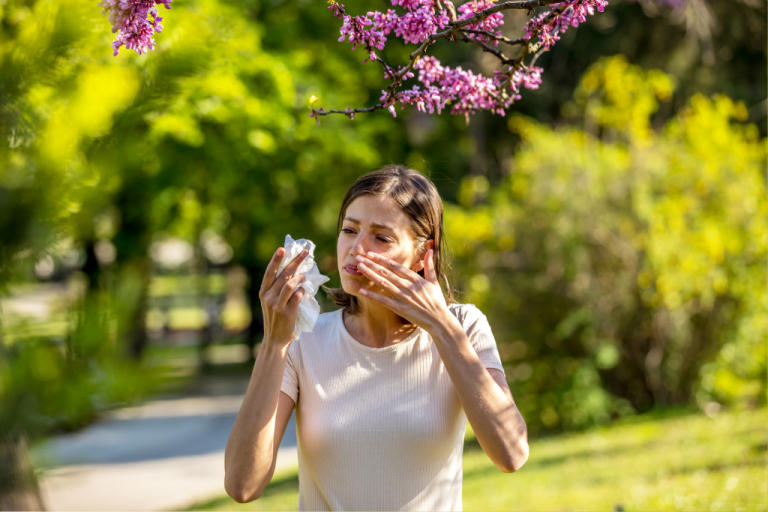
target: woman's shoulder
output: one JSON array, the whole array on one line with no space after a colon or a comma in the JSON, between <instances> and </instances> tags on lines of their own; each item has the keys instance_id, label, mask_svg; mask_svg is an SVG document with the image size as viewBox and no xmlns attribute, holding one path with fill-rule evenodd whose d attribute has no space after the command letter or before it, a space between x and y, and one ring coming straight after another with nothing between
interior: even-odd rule
<instances>
[{"instance_id":1,"label":"woman's shoulder","mask_svg":"<svg viewBox=\"0 0 768 512\"><path fill-rule=\"evenodd\" d=\"M476 306L470 303L462 304L455 303L448 305L450 311L456 316L459 321L465 328L475 323L480 319L485 317L482 311Z\"/></svg>"}]
</instances>

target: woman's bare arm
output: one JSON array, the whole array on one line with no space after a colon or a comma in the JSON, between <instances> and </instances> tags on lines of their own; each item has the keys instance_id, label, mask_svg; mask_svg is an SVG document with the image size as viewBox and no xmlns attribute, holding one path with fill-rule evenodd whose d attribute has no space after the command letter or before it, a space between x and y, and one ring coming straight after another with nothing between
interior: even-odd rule
<instances>
[{"instance_id":1,"label":"woman's bare arm","mask_svg":"<svg viewBox=\"0 0 768 512\"><path fill-rule=\"evenodd\" d=\"M295 404L289 396L280 391L285 363L285 355L278 350L263 346L260 350L244 400L228 439L225 451L225 489L228 495L241 504L258 499L273 476L278 449Z\"/></svg>"},{"instance_id":2,"label":"woman's bare arm","mask_svg":"<svg viewBox=\"0 0 768 512\"><path fill-rule=\"evenodd\" d=\"M525 422L517 408L502 371L494 369L486 369L480 360L463 329L456 318L451 315L454 321L449 321L437 328L431 333L447 371L453 383L468 419L481 446L488 456L502 472L515 472L527 461L529 451L527 439L527 428Z\"/></svg>"},{"instance_id":3,"label":"woman's bare arm","mask_svg":"<svg viewBox=\"0 0 768 512\"><path fill-rule=\"evenodd\" d=\"M264 337L253 370L245 397L228 439L225 451L225 491L236 501L242 503L252 501L259 497L273 475L277 450L295 404L293 400L280 390L287 359L288 349L293 339L299 302L304 294L304 289L298 287L305 278L301 275L293 275L307 254L306 250L287 266L278 277L277 272L284 253L283 248L279 248L267 268L259 294L264 318Z\"/></svg>"}]
</instances>

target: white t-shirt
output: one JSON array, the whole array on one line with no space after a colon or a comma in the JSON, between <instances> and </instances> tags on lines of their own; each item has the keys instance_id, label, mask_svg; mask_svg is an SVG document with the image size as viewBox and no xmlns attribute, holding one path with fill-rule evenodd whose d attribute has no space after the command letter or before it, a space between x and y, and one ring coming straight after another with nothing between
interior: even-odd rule
<instances>
[{"instance_id":1,"label":"white t-shirt","mask_svg":"<svg viewBox=\"0 0 768 512\"><path fill-rule=\"evenodd\" d=\"M299 461L299 510L462 510L462 457L466 418L450 378L430 335L419 327L405 340L385 348L370 348L356 341L344 327L341 310L320 315L313 332L303 332L290 346L281 390L295 400ZM486 318L478 308L470 304L448 306L464 328L471 343L485 367L503 370L494 338Z\"/></svg>"}]
</instances>

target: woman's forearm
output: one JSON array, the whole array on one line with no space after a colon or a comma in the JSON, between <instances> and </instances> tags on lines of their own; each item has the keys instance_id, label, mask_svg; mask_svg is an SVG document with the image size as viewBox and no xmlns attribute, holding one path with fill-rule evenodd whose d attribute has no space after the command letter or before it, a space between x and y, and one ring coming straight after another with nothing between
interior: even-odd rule
<instances>
[{"instance_id":1,"label":"woman's forearm","mask_svg":"<svg viewBox=\"0 0 768 512\"><path fill-rule=\"evenodd\" d=\"M286 363L288 346L274 346L265 340L259 350L245 397L228 439L225 451L225 489L232 498L241 503L257 499L270 480L274 461L274 441L276 416L282 380Z\"/></svg>"},{"instance_id":2,"label":"woman's forearm","mask_svg":"<svg viewBox=\"0 0 768 512\"><path fill-rule=\"evenodd\" d=\"M446 369L452 381L467 417L482 448L498 468L506 472L516 471L524 464L528 456L527 427L513 400L493 378L480 360L459 322L451 315L449 319L430 330Z\"/></svg>"}]
</instances>

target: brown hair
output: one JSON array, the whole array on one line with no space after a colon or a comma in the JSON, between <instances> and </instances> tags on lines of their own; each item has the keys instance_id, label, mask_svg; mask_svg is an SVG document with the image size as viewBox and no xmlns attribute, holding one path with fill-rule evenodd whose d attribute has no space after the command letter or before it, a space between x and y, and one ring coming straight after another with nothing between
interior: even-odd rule
<instances>
[{"instance_id":1,"label":"brown hair","mask_svg":"<svg viewBox=\"0 0 768 512\"><path fill-rule=\"evenodd\" d=\"M442 201L434 184L426 177L416 171L400 165L390 165L360 177L356 181L348 190L343 200L337 223L337 241L348 206L357 198L364 195L392 197L410 219L410 231L416 242L422 257L424 256L423 247L428 240L433 240L435 270L447 303L455 303L454 293L448 275L450 264L443 229L443 208ZM343 288L330 288L323 286L323 288L336 305L344 307L347 313L354 315L360 311L357 298L345 292ZM417 273L424 278L424 269Z\"/></svg>"}]
</instances>

